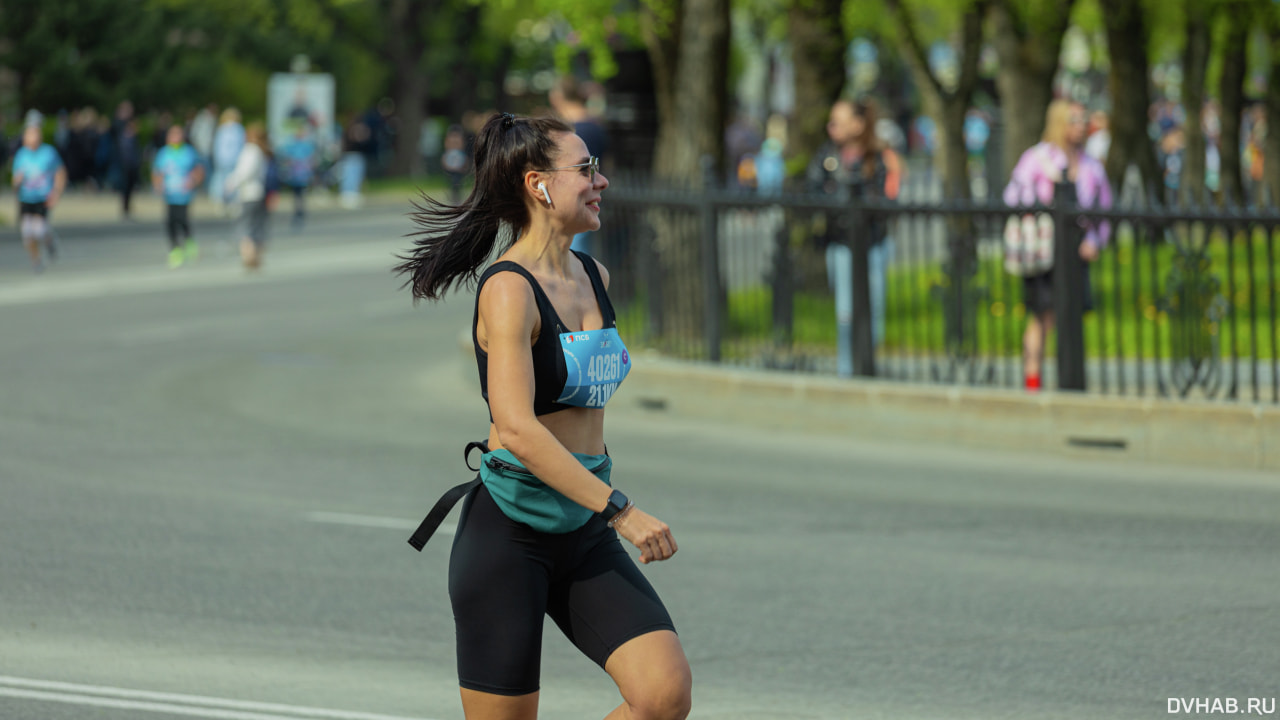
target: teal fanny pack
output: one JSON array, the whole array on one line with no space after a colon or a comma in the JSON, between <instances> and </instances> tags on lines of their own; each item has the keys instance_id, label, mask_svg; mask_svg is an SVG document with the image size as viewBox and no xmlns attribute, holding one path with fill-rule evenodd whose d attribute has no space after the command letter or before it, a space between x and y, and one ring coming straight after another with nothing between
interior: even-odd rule
<instances>
[{"instance_id":1,"label":"teal fanny pack","mask_svg":"<svg viewBox=\"0 0 1280 720\"><path fill-rule=\"evenodd\" d=\"M571 500L539 479L528 470L505 448L483 454L479 475L495 502L507 517L544 533L563 534L579 529L589 521L594 513ZM574 453L574 457L587 469L609 485L612 462L608 455L591 455Z\"/></svg>"}]
</instances>

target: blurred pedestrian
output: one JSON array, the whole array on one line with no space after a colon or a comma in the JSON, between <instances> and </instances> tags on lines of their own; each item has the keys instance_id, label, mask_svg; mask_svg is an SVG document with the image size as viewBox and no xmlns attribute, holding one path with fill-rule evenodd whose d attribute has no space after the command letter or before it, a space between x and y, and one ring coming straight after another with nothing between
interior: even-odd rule
<instances>
[{"instance_id":1,"label":"blurred pedestrian","mask_svg":"<svg viewBox=\"0 0 1280 720\"><path fill-rule=\"evenodd\" d=\"M182 126L175 123L168 128L165 146L157 153L152 166L152 183L157 193L162 194L167 206L167 218L166 225L170 248L168 258L169 268L176 268L198 258L198 246L192 235L190 222L189 207L194 194L204 179L204 168L198 153L191 145L186 143Z\"/></svg>"},{"instance_id":2,"label":"blurred pedestrian","mask_svg":"<svg viewBox=\"0 0 1280 720\"><path fill-rule=\"evenodd\" d=\"M115 143L112 131L112 121L109 115L104 113L96 118L95 123L96 131L96 144L93 154L93 166L92 175L97 188L101 191L109 191L117 180L115 166Z\"/></svg>"},{"instance_id":3,"label":"blurred pedestrian","mask_svg":"<svg viewBox=\"0 0 1280 720\"><path fill-rule=\"evenodd\" d=\"M216 104L209 103L198 111L192 120L188 131L190 143L198 154L203 165L207 168L212 168L212 155L214 140L218 122ZM213 178L209 177L211 183Z\"/></svg>"},{"instance_id":4,"label":"blurred pedestrian","mask_svg":"<svg viewBox=\"0 0 1280 720\"><path fill-rule=\"evenodd\" d=\"M857 199L897 199L904 171L899 156L884 144L877 134L877 110L870 98L856 101L840 99L831 107L827 128L829 140L813 157L805 175L811 191L831 195L846 201ZM828 223L820 241L825 247L829 282L835 294L839 343L840 347L838 373L847 376L852 374L853 282L853 254L848 242L853 229L840 224L841 215ZM874 217L859 230L868 233L868 274L872 341L877 348L884 339L887 268L893 253L893 245L883 218Z\"/></svg>"},{"instance_id":5,"label":"blurred pedestrian","mask_svg":"<svg viewBox=\"0 0 1280 720\"><path fill-rule=\"evenodd\" d=\"M759 152L755 158L756 188L759 195L776 195L782 192L785 176L785 163L782 152L784 146L780 137L768 137L763 141Z\"/></svg>"},{"instance_id":6,"label":"blurred pedestrian","mask_svg":"<svg viewBox=\"0 0 1280 720\"><path fill-rule=\"evenodd\" d=\"M226 185L226 178L235 166L245 143L245 129L241 122L240 111L232 106L223 110L213 138L212 155L213 167L210 182L210 198L218 207L230 201L223 189Z\"/></svg>"},{"instance_id":7,"label":"blurred pedestrian","mask_svg":"<svg viewBox=\"0 0 1280 720\"><path fill-rule=\"evenodd\" d=\"M1060 99L1052 102L1048 108L1042 141L1022 154L1003 193L1005 204L1012 206L1048 205L1053 202L1057 183L1066 182L1074 185L1078 203L1084 207L1111 208L1112 193L1103 165L1084 151L1087 122L1084 107L1079 103ZM1047 270L1023 276L1023 297L1027 318L1023 349L1025 388L1034 392L1040 390L1045 341L1054 324L1053 299L1054 267ZM1077 254L1086 263L1094 262L1107 243L1110 232L1110 223L1088 223ZM1076 290L1084 295L1085 310L1092 309L1092 296L1087 264L1082 275L1085 284Z\"/></svg>"},{"instance_id":8,"label":"blurred pedestrian","mask_svg":"<svg viewBox=\"0 0 1280 720\"><path fill-rule=\"evenodd\" d=\"M342 151L339 183L340 191L340 202L343 207L350 209L359 207L362 201L362 188L365 178L367 162L367 153L372 145L371 129L360 118L354 118L342 135Z\"/></svg>"},{"instance_id":9,"label":"blurred pedestrian","mask_svg":"<svg viewBox=\"0 0 1280 720\"><path fill-rule=\"evenodd\" d=\"M441 299L453 284L479 272L503 237L497 261L480 273L472 332L482 392L492 416L478 478L447 493L432 512L432 518L467 495L452 546L448 581L456 628L459 682L467 718L534 718L537 713L543 622L548 614L576 647L611 676L625 701L609 717L683 720L691 708L691 673L668 611L619 541L619 535L641 551L640 563L668 560L678 549L669 527L610 486L612 463L604 444L604 405L630 370L630 358L616 329L615 315L607 293L608 273L596 259L570 249L574 234L600 228L598 202L609 183L573 127L556 118L520 118L505 113L488 119L475 143L477 186L459 206L424 197L416 215L420 236L398 271L407 275L415 299ZM434 530L429 516L410 542L419 549Z\"/></svg>"},{"instance_id":10,"label":"blurred pedestrian","mask_svg":"<svg viewBox=\"0 0 1280 720\"><path fill-rule=\"evenodd\" d=\"M237 207L236 233L240 239L240 249L243 265L248 270L257 270L260 266L268 229L267 187L268 164L271 160L265 127L261 122L253 122L246 129L246 139L235 164L225 181L224 192Z\"/></svg>"},{"instance_id":11,"label":"blurred pedestrian","mask_svg":"<svg viewBox=\"0 0 1280 720\"><path fill-rule=\"evenodd\" d=\"M131 101L125 100L118 105L112 130L113 150L113 164L122 202L122 215L126 220L131 218L133 192L139 182L142 150L137 119Z\"/></svg>"},{"instance_id":12,"label":"blurred pedestrian","mask_svg":"<svg viewBox=\"0 0 1280 720\"><path fill-rule=\"evenodd\" d=\"M1173 126L1164 133L1156 147L1157 158L1162 175L1165 192L1165 203L1168 205L1177 204L1185 165L1186 136L1182 126Z\"/></svg>"},{"instance_id":13,"label":"blurred pedestrian","mask_svg":"<svg viewBox=\"0 0 1280 720\"><path fill-rule=\"evenodd\" d=\"M763 132L759 122L746 110L738 109L734 115L734 119L725 130L724 145L726 160L726 171L731 181L736 183L739 190L753 190L757 188L756 156L764 140Z\"/></svg>"},{"instance_id":14,"label":"blurred pedestrian","mask_svg":"<svg viewBox=\"0 0 1280 720\"><path fill-rule=\"evenodd\" d=\"M471 159L468 152L465 132L460 125L453 125L447 130L443 143L443 152L441 158L442 167L450 186L450 202L456 204L462 201L462 185L466 175L471 169Z\"/></svg>"},{"instance_id":15,"label":"blurred pedestrian","mask_svg":"<svg viewBox=\"0 0 1280 720\"><path fill-rule=\"evenodd\" d=\"M318 151L310 125L304 120L291 120L292 132L277 148L276 157L279 164L281 183L290 190L294 198L294 211L291 224L294 230L300 229L305 221L305 196L313 181L318 158Z\"/></svg>"},{"instance_id":16,"label":"blurred pedestrian","mask_svg":"<svg viewBox=\"0 0 1280 720\"><path fill-rule=\"evenodd\" d=\"M21 238L31 260L34 271L38 273L44 270L44 252L47 246L51 259L56 256L56 246L48 220L49 212L57 203L66 185L67 177L61 158L52 146L44 143L40 122L29 117L23 129L22 145L14 155L12 181L17 190L19 205L18 212Z\"/></svg>"}]
</instances>

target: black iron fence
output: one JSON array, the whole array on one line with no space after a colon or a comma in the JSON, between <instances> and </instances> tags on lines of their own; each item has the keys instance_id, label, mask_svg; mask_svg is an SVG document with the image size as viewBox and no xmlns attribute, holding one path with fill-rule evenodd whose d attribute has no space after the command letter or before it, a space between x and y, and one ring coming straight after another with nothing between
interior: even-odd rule
<instances>
[{"instance_id":1,"label":"black iron fence","mask_svg":"<svg viewBox=\"0 0 1280 720\"><path fill-rule=\"evenodd\" d=\"M996 202L842 202L830 197L792 194L769 197L724 190L684 191L617 182L606 194L602 230L591 237L592 251L611 269L611 292L627 342L678 357L733 365L879 377L901 381L1022 387L1023 335L1027 320L1022 279L1004 271L1003 234L1011 209ZM1043 210L1053 220L1057 238L1078 239L1083 224L1110 224L1109 242L1092 265L1079 261L1075 242L1057 242L1053 302L1058 330L1049 337L1043 373L1046 387L1133 396L1188 397L1280 403L1280 343L1277 338L1279 213L1273 210L1157 209L1086 210L1063 201Z\"/></svg>"}]
</instances>

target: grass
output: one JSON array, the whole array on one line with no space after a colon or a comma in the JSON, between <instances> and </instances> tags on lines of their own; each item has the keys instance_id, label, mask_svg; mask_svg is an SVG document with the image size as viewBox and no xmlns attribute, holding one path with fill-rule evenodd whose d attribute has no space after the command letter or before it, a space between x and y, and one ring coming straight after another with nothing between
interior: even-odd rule
<instances>
[{"instance_id":1,"label":"grass","mask_svg":"<svg viewBox=\"0 0 1280 720\"><path fill-rule=\"evenodd\" d=\"M429 176L421 178L393 177L373 178L366 180L365 188L368 193L393 193L409 195L424 192L434 195L447 194L449 187L447 180L437 176Z\"/></svg>"}]
</instances>

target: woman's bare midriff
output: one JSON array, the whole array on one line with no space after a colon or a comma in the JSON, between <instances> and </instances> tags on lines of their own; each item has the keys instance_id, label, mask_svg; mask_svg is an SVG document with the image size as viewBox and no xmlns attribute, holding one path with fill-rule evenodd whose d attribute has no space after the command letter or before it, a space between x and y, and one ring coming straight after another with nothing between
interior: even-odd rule
<instances>
[{"instance_id":1,"label":"woman's bare midriff","mask_svg":"<svg viewBox=\"0 0 1280 720\"><path fill-rule=\"evenodd\" d=\"M556 412L542 415L537 418L570 452L586 454L603 454L605 450L603 438L604 409L574 407ZM489 446L492 451L503 447L498 437L496 426L491 423L489 435Z\"/></svg>"}]
</instances>

